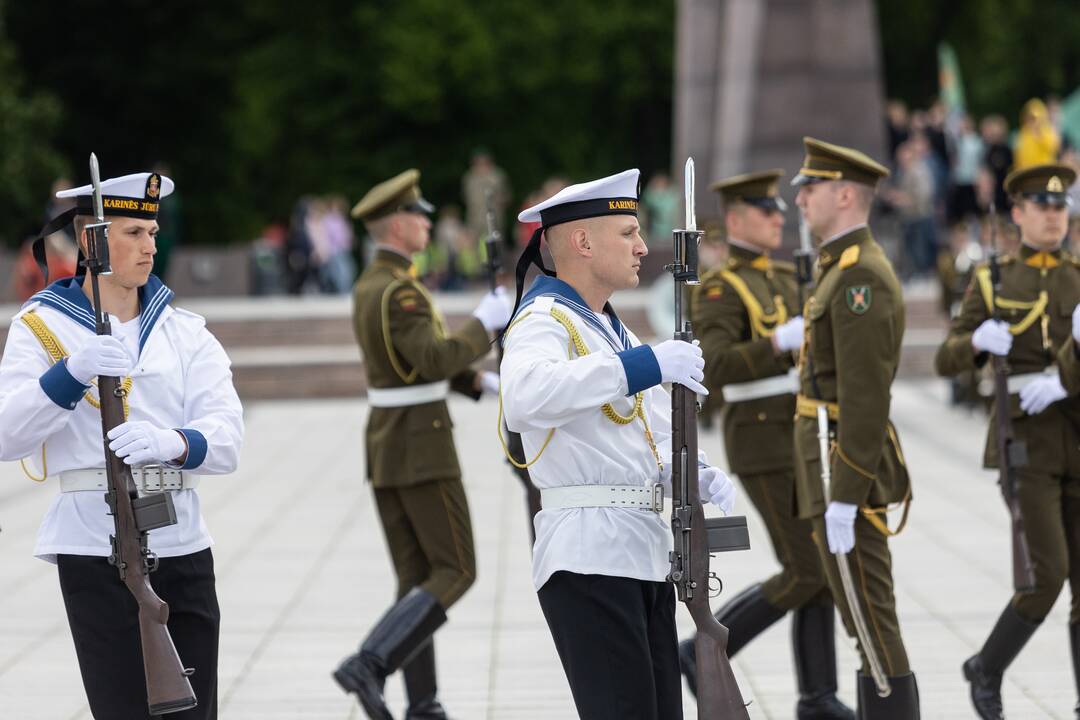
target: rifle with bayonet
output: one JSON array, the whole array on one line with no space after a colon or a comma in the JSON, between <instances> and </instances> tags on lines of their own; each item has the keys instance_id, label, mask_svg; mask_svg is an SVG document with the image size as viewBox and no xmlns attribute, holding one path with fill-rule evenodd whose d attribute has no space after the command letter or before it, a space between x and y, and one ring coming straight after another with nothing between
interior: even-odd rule
<instances>
[{"instance_id":1,"label":"rifle with bayonet","mask_svg":"<svg viewBox=\"0 0 1080 720\"><path fill-rule=\"evenodd\" d=\"M124 397L126 393L118 377L100 376L98 380L107 483L106 501L114 522L114 534L110 536L111 550L109 562L118 569L120 578L137 602L140 635L149 713L159 715L191 709L197 701L188 677L193 671L183 667L168 629L169 607L152 588L148 575L157 568L157 558L148 546L147 534L150 530L175 524L177 520L171 494L167 490L139 497L129 466L109 448L108 432L125 421ZM85 266L91 286L97 335L111 335L111 324L100 303L99 276L111 274L108 246L108 228L110 223L105 220L98 162L95 154L90 155L90 165L95 221L86 226Z\"/></svg>"},{"instance_id":2,"label":"rifle with bayonet","mask_svg":"<svg viewBox=\"0 0 1080 720\"><path fill-rule=\"evenodd\" d=\"M800 210L799 217L799 249L795 251L794 257L799 294L799 312L801 313L808 299L809 290L812 283L813 265L813 251L810 230Z\"/></svg>"},{"instance_id":3,"label":"rifle with bayonet","mask_svg":"<svg viewBox=\"0 0 1080 720\"><path fill-rule=\"evenodd\" d=\"M1012 540L1013 583L1016 592L1030 591L1035 585L1035 574L1026 535L1025 525L1017 492L1017 468L1026 466L1028 461L1025 442L1015 439L1011 417L1011 402L1008 387L1009 365L1006 357L991 354L991 362L994 379L994 401L996 441L1000 487L1010 515ZM996 236L995 207L991 204L989 217L990 225L991 251L989 258L989 268L991 284L991 315L994 320L1002 320L997 300L1001 287L1001 275Z\"/></svg>"},{"instance_id":4,"label":"rifle with bayonet","mask_svg":"<svg viewBox=\"0 0 1080 720\"><path fill-rule=\"evenodd\" d=\"M523 467L526 461L521 435L506 429L507 461L525 488L530 535L535 543L535 528L533 520L541 508L541 498L539 490L533 485L527 468ZM485 241L486 259L485 266L490 288L493 292L498 286L498 274L501 268L501 259L502 237L496 222L493 193L490 186L485 193L487 227L488 233ZM504 351L501 337L496 340L497 363L500 370Z\"/></svg>"},{"instance_id":5,"label":"rifle with bayonet","mask_svg":"<svg viewBox=\"0 0 1080 720\"><path fill-rule=\"evenodd\" d=\"M685 604L697 628L695 643L698 719L749 719L748 713L727 655L728 629L715 618L710 607L709 580L717 577L710 570L711 552L750 549L745 516L705 518L698 485L697 395L682 384L672 384L672 500L671 523L674 540L668 581L674 583L679 600ZM676 329L674 339L689 342L694 340L691 324L683 318L683 297L686 286L698 285L698 245L704 232L697 230L694 203L694 162L689 158L685 170L686 228L673 231L674 261L667 268L674 276Z\"/></svg>"}]
</instances>

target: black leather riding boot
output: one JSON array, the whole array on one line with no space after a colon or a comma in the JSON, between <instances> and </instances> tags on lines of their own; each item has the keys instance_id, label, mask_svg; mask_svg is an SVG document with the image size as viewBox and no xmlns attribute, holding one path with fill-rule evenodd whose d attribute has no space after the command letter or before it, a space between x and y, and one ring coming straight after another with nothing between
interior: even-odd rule
<instances>
[{"instance_id":1,"label":"black leather riding boot","mask_svg":"<svg viewBox=\"0 0 1080 720\"><path fill-rule=\"evenodd\" d=\"M864 675L860 670L857 674L858 692L858 708L857 719L862 720L920 720L920 710L918 689L914 673L887 678L892 692L884 699L878 695L876 686L871 676Z\"/></svg>"},{"instance_id":2,"label":"black leather riding boot","mask_svg":"<svg viewBox=\"0 0 1080 720\"><path fill-rule=\"evenodd\" d=\"M436 666L433 638L417 651L415 655L402 667L408 704L406 720L449 720L437 697Z\"/></svg>"},{"instance_id":3,"label":"black leather riding boot","mask_svg":"<svg viewBox=\"0 0 1080 720\"><path fill-rule=\"evenodd\" d=\"M837 676L835 646L835 610L832 604L811 603L794 610L792 632L795 666L799 695L796 711L797 720L855 720L854 711L845 705L836 697L837 687Z\"/></svg>"},{"instance_id":4,"label":"black leather riding boot","mask_svg":"<svg viewBox=\"0 0 1080 720\"><path fill-rule=\"evenodd\" d=\"M366 714L373 720L394 720L382 696L386 677L401 667L426 643L434 631L446 621L445 612L434 596L420 588L414 588L387 611L365 639L358 652L344 660L332 675L344 690L356 694Z\"/></svg>"},{"instance_id":5,"label":"black leather riding boot","mask_svg":"<svg viewBox=\"0 0 1080 720\"><path fill-rule=\"evenodd\" d=\"M1038 628L1040 623L1033 623L1020 616L1010 603L1002 613L979 653L968 659L963 665L964 676L970 684L971 700L978 716L983 720L1002 720L1004 716L1000 690L1003 673Z\"/></svg>"}]
</instances>

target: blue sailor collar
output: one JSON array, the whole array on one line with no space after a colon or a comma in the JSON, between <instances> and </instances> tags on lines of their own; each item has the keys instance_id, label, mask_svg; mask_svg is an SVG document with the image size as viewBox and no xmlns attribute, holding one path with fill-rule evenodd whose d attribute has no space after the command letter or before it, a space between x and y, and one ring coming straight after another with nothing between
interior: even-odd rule
<instances>
[{"instance_id":1,"label":"blue sailor collar","mask_svg":"<svg viewBox=\"0 0 1080 720\"><path fill-rule=\"evenodd\" d=\"M51 307L92 332L96 331L94 311L87 297L83 291L83 283L85 276L60 279L31 297L26 304L36 302ZM139 346L140 354L155 325L173 298L175 294L155 276L151 274L146 284L138 289L140 308L140 323Z\"/></svg>"},{"instance_id":2,"label":"blue sailor collar","mask_svg":"<svg viewBox=\"0 0 1080 720\"><path fill-rule=\"evenodd\" d=\"M634 347L629 336L610 304L606 302L603 311L610 321L612 327L608 328L574 288L565 282L554 277L539 275L522 298L517 314L519 316L524 309L540 297L549 297L572 310L581 317L606 340L616 353ZM614 328L615 336L611 335Z\"/></svg>"}]
</instances>

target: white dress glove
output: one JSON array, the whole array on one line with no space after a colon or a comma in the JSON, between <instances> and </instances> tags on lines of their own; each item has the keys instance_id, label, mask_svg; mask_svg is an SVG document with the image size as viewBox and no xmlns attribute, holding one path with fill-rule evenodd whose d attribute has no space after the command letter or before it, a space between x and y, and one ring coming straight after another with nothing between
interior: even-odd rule
<instances>
[{"instance_id":1,"label":"white dress glove","mask_svg":"<svg viewBox=\"0 0 1080 720\"><path fill-rule=\"evenodd\" d=\"M73 378L84 385L88 385L92 379L99 376L122 377L130 372L132 363L130 358L120 341L111 336L95 335L65 360L67 369Z\"/></svg>"},{"instance_id":2,"label":"white dress glove","mask_svg":"<svg viewBox=\"0 0 1080 720\"><path fill-rule=\"evenodd\" d=\"M735 486L730 477L718 468L710 466L699 468L699 492L702 502L708 501L719 507L725 515L729 515L733 512L736 492Z\"/></svg>"},{"instance_id":3,"label":"white dress glove","mask_svg":"<svg viewBox=\"0 0 1080 720\"><path fill-rule=\"evenodd\" d=\"M1062 384L1058 373L1054 372L1034 380L1022 388L1020 392L1020 408L1029 415L1035 415L1042 412L1053 403L1067 397L1067 393Z\"/></svg>"},{"instance_id":4,"label":"white dress glove","mask_svg":"<svg viewBox=\"0 0 1080 720\"><path fill-rule=\"evenodd\" d=\"M661 381L681 384L700 395L709 395L708 390L701 384L704 378L704 358L697 341L692 344L679 340L668 340L652 347L661 372Z\"/></svg>"},{"instance_id":5,"label":"white dress glove","mask_svg":"<svg viewBox=\"0 0 1080 720\"><path fill-rule=\"evenodd\" d=\"M784 352L795 350L801 347L804 335L804 320L801 315L793 318L774 329L773 337L775 345L779 351Z\"/></svg>"},{"instance_id":6,"label":"white dress glove","mask_svg":"<svg viewBox=\"0 0 1080 720\"><path fill-rule=\"evenodd\" d=\"M1001 320L987 319L972 333L972 344L977 352L987 352L1000 356L1007 356L1011 348L1013 337L1009 331L1007 323Z\"/></svg>"},{"instance_id":7,"label":"white dress glove","mask_svg":"<svg viewBox=\"0 0 1080 720\"><path fill-rule=\"evenodd\" d=\"M499 374L491 371L481 371L480 378L481 392L487 394L498 395L500 391L500 378Z\"/></svg>"},{"instance_id":8,"label":"white dress glove","mask_svg":"<svg viewBox=\"0 0 1080 720\"><path fill-rule=\"evenodd\" d=\"M512 301L503 287L499 286L493 291L487 293L473 312L473 316L479 319L489 333L498 332L508 324L511 316L512 309Z\"/></svg>"},{"instance_id":9,"label":"white dress glove","mask_svg":"<svg viewBox=\"0 0 1080 720\"><path fill-rule=\"evenodd\" d=\"M854 533L854 523L858 508L852 504L833 501L829 503L824 516L826 527L827 540L830 551L834 554L848 554L854 547L855 542Z\"/></svg>"},{"instance_id":10,"label":"white dress glove","mask_svg":"<svg viewBox=\"0 0 1080 720\"><path fill-rule=\"evenodd\" d=\"M1080 343L1080 303L1074 309L1072 316L1072 333L1074 340L1078 343Z\"/></svg>"},{"instance_id":11,"label":"white dress glove","mask_svg":"<svg viewBox=\"0 0 1080 720\"><path fill-rule=\"evenodd\" d=\"M175 461L186 453L186 443L181 433L171 429L163 429L144 421L129 421L115 427L108 434L110 449L128 465L156 464Z\"/></svg>"}]
</instances>

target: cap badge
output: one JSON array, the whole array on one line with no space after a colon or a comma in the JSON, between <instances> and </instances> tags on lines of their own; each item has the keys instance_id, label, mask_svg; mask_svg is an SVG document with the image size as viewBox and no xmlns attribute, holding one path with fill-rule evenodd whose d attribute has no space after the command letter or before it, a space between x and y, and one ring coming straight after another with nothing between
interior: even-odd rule
<instances>
[{"instance_id":1,"label":"cap badge","mask_svg":"<svg viewBox=\"0 0 1080 720\"><path fill-rule=\"evenodd\" d=\"M1064 192L1064 187L1060 178L1055 175L1050 178L1047 184L1046 189L1047 192L1059 193Z\"/></svg>"},{"instance_id":2,"label":"cap badge","mask_svg":"<svg viewBox=\"0 0 1080 720\"><path fill-rule=\"evenodd\" d=\"M150 198L155 199L159 196L160 190L160 176L156 174L152 174L148 177L145 195Z\"/></svg>"}]
</instances>

